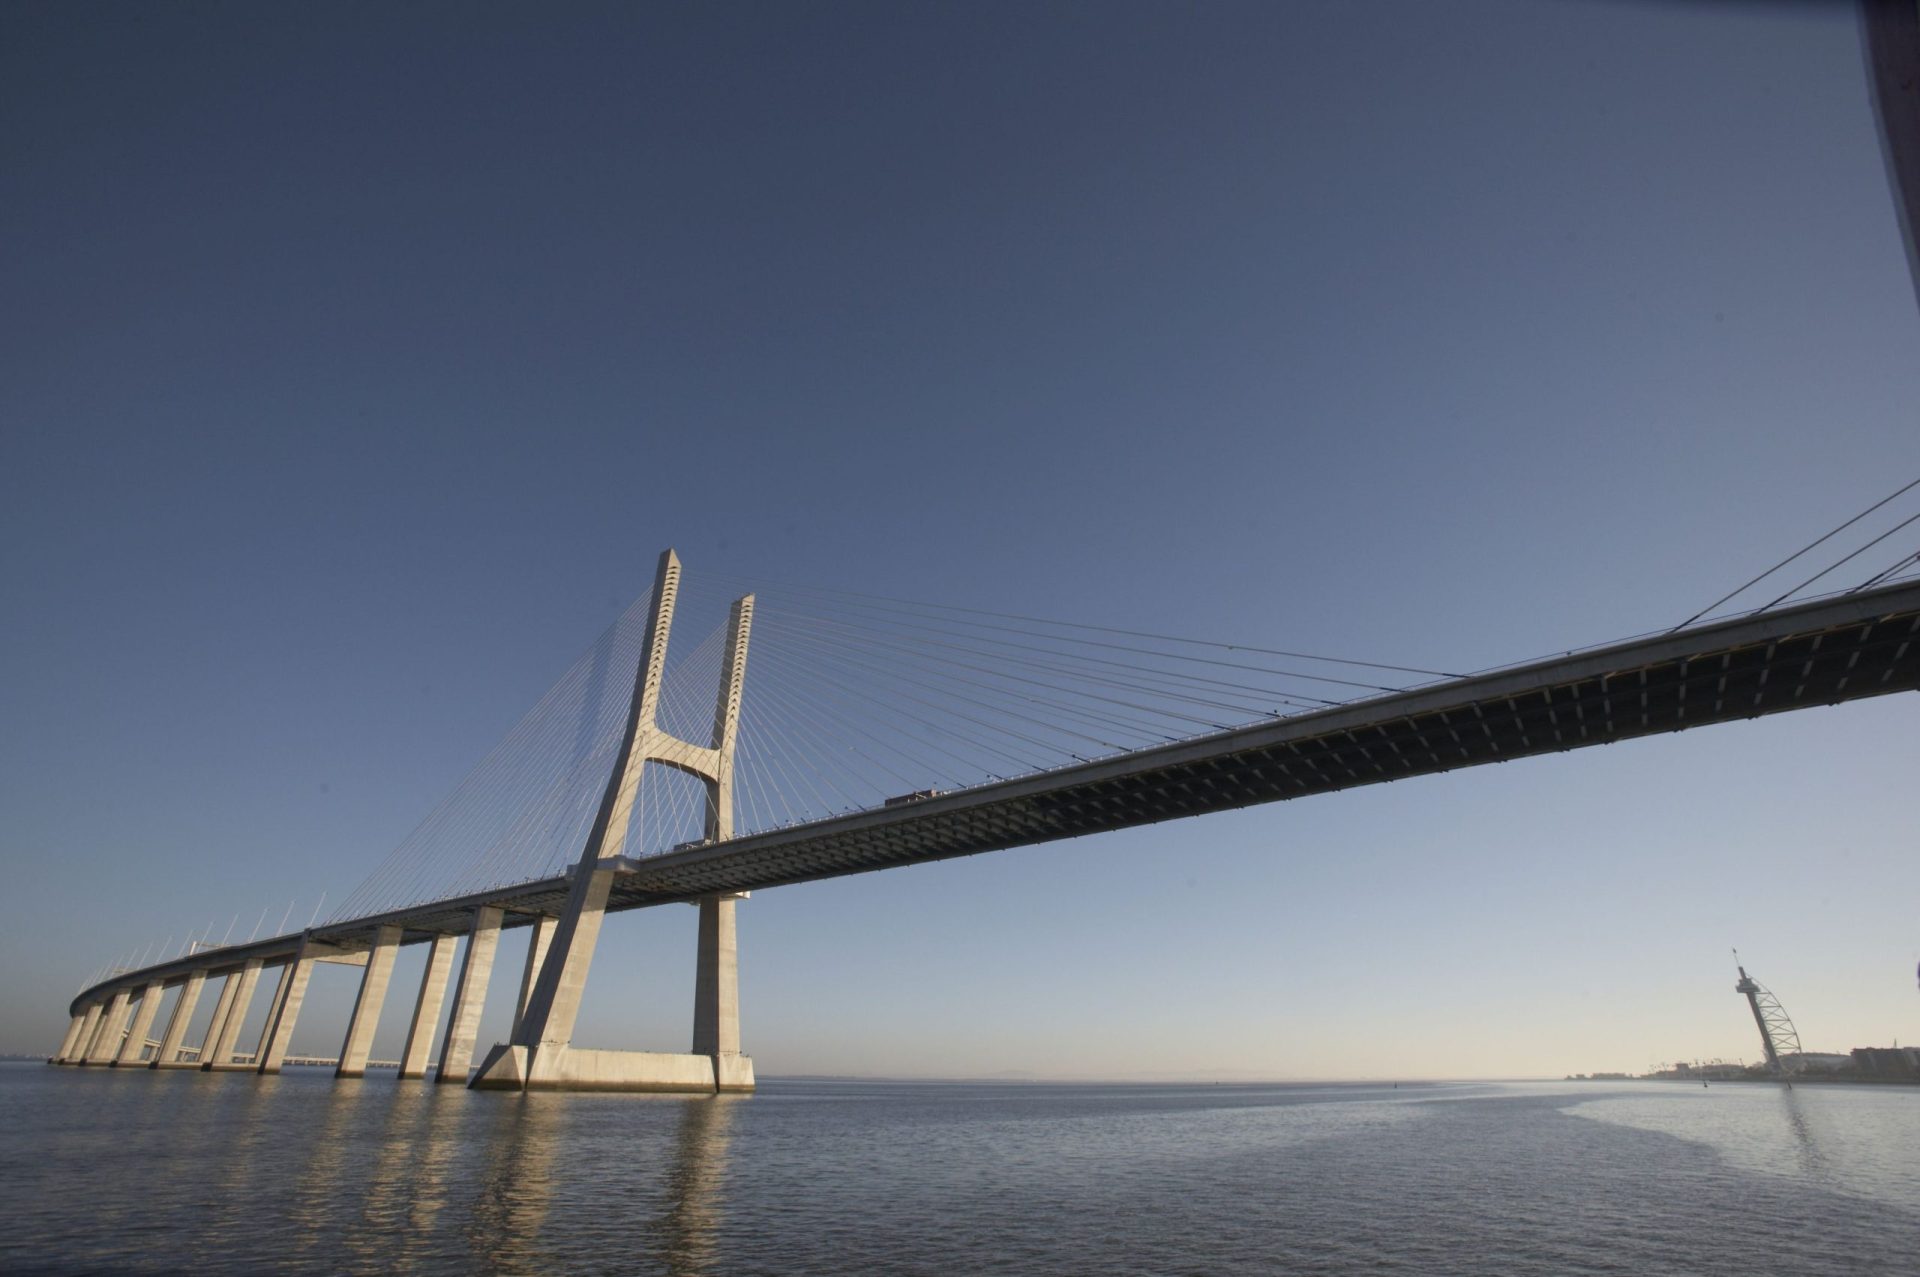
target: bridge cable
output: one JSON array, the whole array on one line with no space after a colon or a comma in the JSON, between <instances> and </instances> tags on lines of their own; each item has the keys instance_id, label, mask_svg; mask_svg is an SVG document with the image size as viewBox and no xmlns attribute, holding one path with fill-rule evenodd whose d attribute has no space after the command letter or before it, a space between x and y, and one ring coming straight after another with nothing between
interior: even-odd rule
<instances>
[{"instance_id":1,"label":"bridge cable","mask_svg":"<svg viewBox=\"0 0 1920 1277\"><path fill-rule=\"evenodd\" d=\"M1667 631L1671 633L1689 626L1749 588L1880 509L1916 487L1920 487L1920 478L1916 478L1881 500L1873 504L1722 597ZM1780 598L1783 599L1803 588L1804 584ZM1763 611L1774 604L1770 603L1755 611Z\"/></svg>"},{"instance_id":2,"label":"bridge cable","mask_svg":"<svg viewBox=\"0 0 1920 1277\"><path fill-rule=\"evenodd\" d=\"M1778 604L1886 539L1920 520L1920 513L1916 513L1865 544L1759 609L1764 611Z\"/></svg>"},{"instance_id":3,"label":"bridge cable","mask_svg":"<svg viewBox=\"0 0 1920 1277\"><path fill-rule=\"evenodd\" d=\"M1328 656L1278 649L1074 622L915 600L910 600L830 588L775 584L759 586L763 593L788 593L857 600L842 606L898 611L901 607L960 613L1136 638L1338 664L1442 678L1458 678L1459 674L1417 667ZM738 581L743 579L722 573L709 574Z\"/></svg>"}]
</instances>

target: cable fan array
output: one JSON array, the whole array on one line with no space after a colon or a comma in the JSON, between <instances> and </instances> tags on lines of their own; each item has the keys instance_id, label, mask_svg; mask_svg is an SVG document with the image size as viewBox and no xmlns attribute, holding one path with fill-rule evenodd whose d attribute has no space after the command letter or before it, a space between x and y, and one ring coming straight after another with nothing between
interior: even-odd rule
<instances>
[{"instance_id":1,"label":"cable fan array","mask_svg":"<svg viewBox=\"0 0 1920 1277\"><path fill-rule=\"evenodd\" d=\"M881 805L892 796L966 788L1360 699L1451 675L1437 671L956 608L838 591L758 587L735 758L735 834L755 833ZM649 611L644 597L629 607L489 754L332 916L342 920L557 874L579 857L616 758ZM711 738L730 600L752 587L707 573L681 585L673 631L702 637L670 643L658 718L661 728L699 744ZM710 798L704 781L654 764L644 771L623 855L657 855L705 835Z\"/></svg>"},{"instance_id":2,"label":"cable fan array","mask_svg":"<svg viewBox=\"0 0 1920 1277\"><path fill-rule=\"evenodd\" d=\"M757 584L703 573L681 584L674 631L697 640L670 643L657 720L662 729L701 745L711 739L731 598L750 591L757 595L735 756L734 829L742 836L879 806L892 797L962 789L1382 695L1458 674L838 591ZM339 921L558 874L579 857L614 765L644 641L648 599L629 606L494 749L332 915ZM1920 510L1901 518L1903 499L1920 504L1918 479L1779 562L1675 628L1711 618L1736 598L1849 532L1859 544L1751 612L1780 606L1855 562L1871 571L1851 591L1920 577L1920 554L1895 539L1920 522ZM644 772L622 853L638 859L703 838L711 800L704 780L652 764Z\"/></svg>"}]
</instances>

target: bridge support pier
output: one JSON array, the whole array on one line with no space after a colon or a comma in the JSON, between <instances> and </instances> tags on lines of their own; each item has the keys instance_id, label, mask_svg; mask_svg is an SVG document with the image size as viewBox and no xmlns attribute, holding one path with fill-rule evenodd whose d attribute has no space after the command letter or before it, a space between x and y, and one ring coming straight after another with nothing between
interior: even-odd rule
<instances>
[{"instance_id":1,"label":"bridge support pier","mask_svg":"<svg viewBox=\"0 0 1920 1277\"><path fill-rule=\"evenodd\" d=\"M256 1072L265 1072L262 1068L276 1024L281 1015L290 991L297 959L276 964L277 976L250 1067Z\"/></svg>"},{"instance_id":2,"label":"bridge support pier","mask_svg":"<svg viewBox=\"0 0 1920 1277\"><path fill-rule=\"evenodd\" d=\"M269 1015L257 1055L257 1070L263 1074L279 1074L290 1047L291 1035L297 1021L317 958L312 941L304 940L296 957L284 966L275 1004Z\"/></svg>"},{"instance_id":3,"label":"bridge support pier","mask_svg":"<svg viewBox=\"0 0 1920 1277\"><path fill-rule=\"evenodd\" d=\"M148 1034L157 1012L164 990L164 982L155 979L146 986L124 1043L113 1062L114 1067L127 1066L144 1067L143 1054Z\"/></svg>"},{"instance_id":4,"label":"bridge support pier","mask_svg":"<svg viewBox=\"0 0 1920 1277\"><path fill-rule=\"evenodd\" d=\"M226 973L196 1060L191 1062L193 1067L202 1068L214 1058L217 1042L232 1008L242 974L241 970L235 969Z\"/></svg>"},{"instance_id":5,"label":"bridge support pier","mask_svg":"<svg viewBox=\"0 0 1920 1277\"><path fill-rule=\"evenodd\" d=\"M227 1071L253 1068L251 1064L237 1065L233 1062L238 1036L244 1024L264 964L262 959L252 958L247 960L236 977L228 978L233 992L231 999L223 989L222 1001L226 1004L225 1013L216 1026L209 1027L208 1049L202 1051L201 1065L202 1071Z\"/></svg>"},{"instance_id":6,"label":"bridge support pier","mask_svg":"<svg viewBox=\"0 0 1920 1277\"><path fill-rule=\"evenodd\" d=\"M72 1015L69 1028L63 1038L61 1045L49 1059L51 1064L65 1064L73 1051L86 1020L85 1012Z\"/></svg>"},{"instance_id":7,"label":"bridge support pier","mask_svg":"<svg viewBox=\"0 0 1920 1277\"><path fill-rule=\"evenodd\" d=\"M84 1012L82 1027L71 1052L64 1062L71 1065L80 1065L84 1063L99 1029L100 1021L104 1011L104 1004L95 1003L88 1006Z\"/></svg>"},{"instance_id":8,"label":"bridge support pier","mask_svg":"<svg viewBox=\"0 0 1920 1277\"><path fill-rule=\"evenodd\" d=\"M661 683L681 568L671 549L661 557L651 599L649 622L624 737L592 830L572 875L569 897L542 958L537 933L530 950L530 970L539 970L508 1042L494 1046L470 1084L477 1089L667 1091L752 1090L751 1062L738 1053L737 983L730 896L722 922L720 897L702 904L702 960L696 1002L695 1054L677 1054L579 1049L572 1045L573 1031L606 906L616 879L640 868L624 856L632 810L646 763L666 765L703 780L707 786L706 841L722 841L732 836L733 763L753 604L750 594L733 603L710 744L703 746L670 734L657 721Z\"/></svg>"},{"instance_id":9,"label":"bridge support pier","mask_svg":"<svg viewBox=\"0 0 1920 1277\"><path fill-rule=\"evenodd\" d=\"M402 934L400 926L389 924L378 927L335 1072L338 1078L358 1078L363 1076Z\"/></svg>"},{"instance_id":10,"label":"bridge support pier","mask_svg":"<svg viewBox=\"0 0 1920 1277\"><path fill-rule=\"evenodd\" d=\"M541 969L560 921L558 917L540 914L533 926L510 1034L510 1040L515 1040L519 1033Z\"/></svg>"},{"instance_id":11,"label":"bridge support pier","mask_svg":"<svg viewBox=\"0 0 1920 1277\"><path fill-rule=\"evenodd\" d=\"M413 1079L425 1076L432 1036L437 1024L451 968L457 935L440 934L433 937L401 1059L400 1079Z\"/></svg>"},{"instance_id":12,"label":"bridge support pier","mask_svg":"<svg viewBox=\"0 0 1920 1277\"><path fill-rule=\"evenodd\" d=\"M161 1044L150 1066L155 1069L181 1067L177 1057L205 982L206 973L200 969L189 974L181 988L176 1004L161 1039Z\"/></svg>"},{"instance_id":13,"label":"bridge support pier","mask_svg":"<svg viewBox=\"0 0 1920 1277\"><path fill-rule=\"evenodd\" d=\"M436 1074L436 1082L467 1082L472 1063L481 1013L483 1009L498 943L503 911L497 907L483 906L476 909L467 941Z\"/></svg>"},{"instance_id":14,"label":"bridge support pier","mask_svg":"<svg viewBox=\"0 0 1920 1277\"><path fill-rule=\"evenodd\" d=\"M123 989L115 993L106 1011L102 1016L89 1049L83 1061L85 1065L108 1065L118 1053L121 1033L126 1023L131 991Z\"/></svg>"},{"instance_id":15,"label":"bridge support pier","mask_svg":"<svg viewBox=\"0 0 1920 1277\"><path fill-rule=\"evenodd\" d=\"M717 1091L752 1091L755 1084L751 1059L740 1054L737 938L734 909L740 895L710 896L699 901L695 1002L692 1053L711 1059Z\"/></svg>"}]
</instances>

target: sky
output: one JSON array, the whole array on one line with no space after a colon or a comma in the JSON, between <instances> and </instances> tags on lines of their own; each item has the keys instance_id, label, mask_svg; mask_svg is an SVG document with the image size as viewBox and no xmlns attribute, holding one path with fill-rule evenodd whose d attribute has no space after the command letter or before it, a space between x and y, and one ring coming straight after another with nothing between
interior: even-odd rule
<instances>
[{"instance_id":1,"label":"sky","mask_svg":"<svg viewBox=\"0 0 1920 1277\"><path fill-rule=\"evenodd\" d=\"M104 963L195 931L298 921L354 889L647 583L663 547L702 571L1448 669L1486 666L1671 625L1920 472L1920 320L1878 148L1850 5L1480 3L189 6L17 3L0 8L0 874L0 1051L52 1051L82 980ZM1760 1052L1729 949L1781 997L1811 1050L1920 1041L1913 697L1903 695L922 867L759 892L739 909L744 1046L763 1075L1277 1078L1550 1076ZM683 1051L692 1012L694 910L623 913L605 928L576 1042ZM355 977L322 967L293 1045L335 1055ZM514 978L496 976L480 1041L503 1039ZM393 996L374 1053L397 1056L411 996ZM404 951L394 988L418 980L419 946Z\"/></svg>"}]
</instances>

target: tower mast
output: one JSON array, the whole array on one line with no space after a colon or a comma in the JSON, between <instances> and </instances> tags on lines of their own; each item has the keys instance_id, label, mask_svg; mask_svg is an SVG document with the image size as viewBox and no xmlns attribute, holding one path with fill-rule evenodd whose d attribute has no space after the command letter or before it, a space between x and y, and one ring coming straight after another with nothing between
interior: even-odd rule
<instances>
[{"instance_id":1,"label":"tower mast","mask_svg":"<svg viewBox=\"0 0 1920 1277\"><path fill-rule=\"evenodd\" d=\"M1799 1065L1802 1048L1795 1027L1777 998L1767 989L1751 978L1740 963L1736 949L1734 953L1740 978L1734 990L1745 995L1761 1037L1768 1073L1779 1076ZM1791 1056L1791 1064L1784 1058Z\"/></svg>"}]
</instances>

